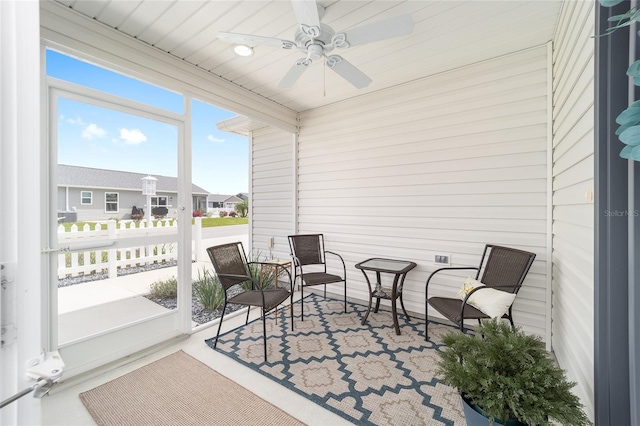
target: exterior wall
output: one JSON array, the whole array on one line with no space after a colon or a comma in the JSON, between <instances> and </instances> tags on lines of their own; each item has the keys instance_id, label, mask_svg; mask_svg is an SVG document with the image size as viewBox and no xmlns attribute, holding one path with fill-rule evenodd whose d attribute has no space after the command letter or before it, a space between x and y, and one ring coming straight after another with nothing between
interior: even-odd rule
<instances>
[{"instance_id":1,"label":"exterior wall","mask_svg":"<svg viewBox=\"0 0 640 426\"><path fill-rule=\"evenodd\" d=\"M590 417L594 419L594 274L594 206L586 197L585 193L594 188L594 47L594 2L565 2L555 38L553 54L553 102L554 106L553 123L554 142L553 147L553 304L552 313L553 349L561 367L566 369L570 379L578 382L575 392L581 399Z\"/></svg>"},{"instance_id":2,"label":"exterior wall","mask_svg":"<svg viewBox=\"0 0 640 426\"><path fill-rule=\"evenodd\" d=\"M324 232L328 248L343 255L347 264L349 297L367 300L366 282L354 264L371 257L387 257L415 261L419 266L407 275L404 303L410 311L424 314L425 283L428 275L438 267L433 261L435 254L450 254L453 266L477 265L485 243L501 244L535 252L537 258L514 305L514 318L524 329L549 339L547 291L547 173L548 55L546 46L540 46L322 108L301 113L298 155L298 180L297 184L299 232ZM430 295L455 295L467 275L461 273L447 275L430 286ZM268 157L256 151L254 165L260 157L264 163L270 163ZM283 189L290 185L288 181L277 184Z\"/></svg>"},{"instance_id":3,"label":"exterior wall","mask_svg":"<svg viewBox=\"0 0 640 426\"><path fill-rule=\"evenodd\" d=\"M294 233L294 210L293 190L294 192L292 134L285 131L269 128L254 132L251 147L252 163L250 181L252 196L250 203L251 219L252 250L255 254L290 259L290 251L287 236ZM270 237L274 237L274 246L270 251L267 242Z\"/></svg>"}]
</instances>

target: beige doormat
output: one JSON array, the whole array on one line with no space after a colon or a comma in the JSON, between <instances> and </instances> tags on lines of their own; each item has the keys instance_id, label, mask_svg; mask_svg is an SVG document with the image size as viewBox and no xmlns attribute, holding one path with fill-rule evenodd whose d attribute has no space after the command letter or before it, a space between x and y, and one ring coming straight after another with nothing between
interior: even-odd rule
<instances>
[{"instance_id":1,"label":"beige doormat","mask_svg":"<svg viewBox=\"0 0 640 426\"><path fill-rule=\"evenodd\" d=\"M173 354L145 366L86 392L80 393L80 398L98 425L271 425L304 425L298 420L197 360L182 351Z\"/></svg>"}]
</instances>

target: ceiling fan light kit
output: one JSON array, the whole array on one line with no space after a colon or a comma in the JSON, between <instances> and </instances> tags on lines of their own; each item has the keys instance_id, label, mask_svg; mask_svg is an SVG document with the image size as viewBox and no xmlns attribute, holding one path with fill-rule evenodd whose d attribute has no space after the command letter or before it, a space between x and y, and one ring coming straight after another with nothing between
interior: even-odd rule
<instances>
[{"instance_id":1,"label":"ceiling fan light kit","mask_svg":"<svg viewBox=\"0 0 640 426\"><path fill-rule=\"evenodd\" d=\"M254 52L252 47L247 45L239 44L234 47L234 51L237 55L245 57L248 57L253 56Z\"/></svg>"},{"instance_id":2,"label":"ceiling fan light kit","mask_svg":"<svg viewBox=\"0 0 640 426\"><path fill-rule=\"evenodd\" d=\"M324 15L324 8L317 4L315 0L292 0L292 4L299 26L294 35L295 42L287 40L261 36L224 32L219 32L217 37L221 40L246 46L250 51L249 57L253 52L252 45L260 45L284 49L291 49L296 48L307 55L297 60L281 80L277 87L284 88L292 87L312 62L325 58L325 65L358 89L366 87L373 81L369 77L340 55L327 55L335 49L343 49L410 34L413 30L414 23L410 14L402 15L337 33L328 25L319 22Z\"/></svg>"}]
</instances>

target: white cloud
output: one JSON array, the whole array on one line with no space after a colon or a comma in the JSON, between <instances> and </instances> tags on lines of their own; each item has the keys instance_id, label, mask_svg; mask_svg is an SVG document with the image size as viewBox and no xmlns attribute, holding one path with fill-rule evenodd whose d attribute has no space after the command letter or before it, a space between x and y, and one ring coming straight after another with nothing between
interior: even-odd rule
<instances>
[{"instance_id":1,"label":"white cloud","mask_svg":"<svg viewBox=\"0 0 640 426\"><path fill-rule=\"evenodd\" d=\"M214 137L212 134L209 134L207 137L207 138L210 142L217 143L221 143L225 142L225 139L222 139Z\"/></svg>"},{"instance_id":2,"label":"white cloud","mask_svg":"<svg viewBox=\"0 0 640 426\"><path fill-rule=\"evenodd\" d=\"M122 128L120 131L120 138L127 144L136 145L147 141L147 137L138 129L133 129L129 130L129 129Z\"/></svg>"},{"instance_id":3,"label":"white cloud","mask_svg":"<svg viewBox=\"0 0 640 426\"><path fill-rule=\"evenodd\" d=\"M95 124L91 123L83 129L82 134L82 138L86 139L91 140L95 138L101 138L105 137L107 132L103 129L99 127Z\"/></svg>"},{"instance_id":4,"label":"white cloud","mask_svg":"<svg viewBox=\"0 0 640 426\"><path fill-rule=\"evenodd\" d=\"M83 118L78 117L74 119L75 118L67 118L65 119L64 116L60 116L63 120L64 118L67 123L75 125L83 125L87 124L81 119Z\"/></svg>"}]
</instances>

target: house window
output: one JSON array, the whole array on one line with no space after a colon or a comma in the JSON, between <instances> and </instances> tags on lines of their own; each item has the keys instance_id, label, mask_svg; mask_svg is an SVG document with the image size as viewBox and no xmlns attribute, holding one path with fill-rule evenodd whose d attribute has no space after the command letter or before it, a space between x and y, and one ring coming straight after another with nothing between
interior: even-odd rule
<instances>
[{"instance_id":1,"label":"house window","mask_svg":"<svg viewBox=\"0 0 640 426\"><path fill-rule=\"evenodd\" d=\"M152 197L151 198L151 203L152 207L167 207L167 197L165 196L154 196Z\"/></svg>"},{"instance_id":2,"label":"house window","mask_svg":"<svg viewBox=\"0 0 640 426\"><path fill-rule=\"evenodd\" d=\"M106 193L105 194L105 212L118 212L119 210L119 194L117 193L108 192Z\"/></svg>"},{"instance_id":3,"label":"house window","mask_svg":"<svg viewBox=\"0 0 640 426\"><path fill-rule=\"evenodd\" d=\"M92 205L92 191L81 191L81 205Z\"/></svg>"}]
</instances>

